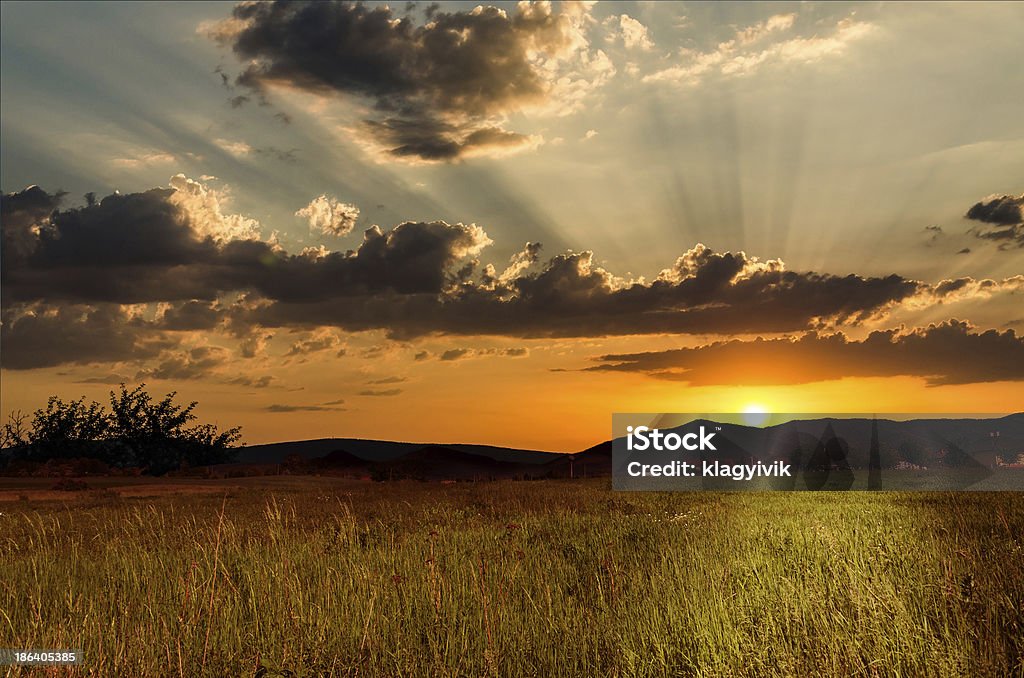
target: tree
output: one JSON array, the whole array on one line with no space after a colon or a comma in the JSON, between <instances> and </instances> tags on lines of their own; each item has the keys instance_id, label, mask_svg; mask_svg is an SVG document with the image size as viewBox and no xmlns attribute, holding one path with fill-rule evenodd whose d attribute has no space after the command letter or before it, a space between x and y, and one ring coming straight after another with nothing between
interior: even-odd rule
<instances>
[{"instance_id":1,"label":"tree","mask_svg":"<svg viewBox=\"0 0 1024 678\"><path fill-rule=\"evenodd\" d=\"M0 449L5 449L20 448L28 443L28 437L30 430L26 423L28 416L20 410L10 412L8 423L7 421L0 430Z\"/></svg>"},{"instance_id":2,"label":"tree","mask_svg":"<svg viewBox=\"0 0 1024 678\"><path fill-rule=\"evenodd\" d=\"M138 464L154 474L160 475L183 465L195 466L227 462L233 455L231 448L240 438L240 428L236 427L220 432L213 424L201 424L188 429L186 425L197 419L193 411L198 404L195 400L184 406L174 403L176 392L169 393L161 401L154 401L141 385L130 391L122 383L119 393L111 392L110 438L122 442L132 450Z\"/></svg>"},{"instance_id":3,"label":"tree","mask_svg":"<svg viewBox=\"0 0 1024 678\"><path fill-rule=\"evenodd\" d=\"M97 402L86 403L84 397L69 403L53 395L45 407L33 412L30 429L24 425L26 417L20 413L12 413L11 419L0 431L0 442L12 451L10 456L39 462L57 458L90 457L115 466L140 466L149 473L160 475L179 467L215 464L230 461L234 454L233 449L241 436L239 426L221 432L213 424L188 425L198 418L193 412L198 403L194 401L185 406L175 403L176 392L171 392L159 401L153 399L143 384L131 390L121 383L119 392L110 391L110 412Z\"/></svg>"},{"instance_id":4,"label":"tree","mask_svg":"<svg viewBox=\"0 0 1024 678\"><path fill-rule=\"evenodd\" d=\"M103 406L95 402L85 403L85 398L66 402L56 396L51 396L48 400L46 408L37 410L33 413L31 430L28 434L28 457L33 460L46 460L56 458L68 458L86 456L94 456L97 447L95 443L103 438L109 423Z\"/></svg>"}]
</instances>

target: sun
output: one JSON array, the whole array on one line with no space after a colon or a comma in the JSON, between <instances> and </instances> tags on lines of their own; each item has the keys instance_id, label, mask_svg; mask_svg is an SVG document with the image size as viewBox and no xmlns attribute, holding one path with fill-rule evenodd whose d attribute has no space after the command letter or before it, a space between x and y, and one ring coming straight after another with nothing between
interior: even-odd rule
<instances>
[{"instance_id":1,"label":"sun","mask_svg":"<svg viewBox=\"0 0 1024 678\"><path fill-rule=\"evenodd\" d=\"M771 413L768 408L759 403L749 403L742 409L742 416L745 423L752 426L759 426L768 420Z\"/></svg>"}]
</instances>

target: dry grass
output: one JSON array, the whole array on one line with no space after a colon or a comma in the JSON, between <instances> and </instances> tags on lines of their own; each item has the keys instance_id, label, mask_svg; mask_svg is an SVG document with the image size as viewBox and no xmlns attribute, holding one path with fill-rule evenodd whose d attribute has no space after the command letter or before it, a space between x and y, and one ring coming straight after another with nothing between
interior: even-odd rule
<instances>
[{"instance_id":1,"label":"dry grass","mask_svg":"<svg viewBox=\"0 0 1024 678\"><path fill-rule=\"evenodd\" d=\"M293 481L288 484L141 500L97 492L70 503L19 502L0 504L0 647L83 648L83 673L98 676L523 676L1020 675L1024 668L1024 497L1017 494L613 494L606 481L492 483L447 485Z\"/></svg>"}]
</instances>

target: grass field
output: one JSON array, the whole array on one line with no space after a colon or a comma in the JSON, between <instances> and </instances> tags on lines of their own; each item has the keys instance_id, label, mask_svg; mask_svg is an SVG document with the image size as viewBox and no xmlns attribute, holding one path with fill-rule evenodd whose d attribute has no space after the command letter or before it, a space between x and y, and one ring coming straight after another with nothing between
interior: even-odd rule
<instances>
[{"instance_id":1,"label":"grass field","mask_svg":"<svg viewBox=\"0 0 1024 678\"><path fill-rule=\"evenodd\" d=\"M101 676L808 676L1024 676L1024 496L1017 494L796 493L792 494L613 494L607 480L515 482L446 485L291 479L212 492L123 499L110 489L66 499L0 502L0 647L82 648L81 674Z\"/></svg>"}]
</instances>

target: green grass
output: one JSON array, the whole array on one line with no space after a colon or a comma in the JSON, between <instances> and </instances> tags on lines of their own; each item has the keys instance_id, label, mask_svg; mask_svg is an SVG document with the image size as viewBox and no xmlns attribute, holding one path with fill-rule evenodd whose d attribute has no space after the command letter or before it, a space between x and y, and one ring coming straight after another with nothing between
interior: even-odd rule
<instances>
[{"instance_id":1,"label":"green grass","mask_svg":"<svg viewBox=\"0 0 1024 678\"><path fill-rule=\"evenodd\" d=\"M776 494L614 494L606 481L451 484L312 482L307 486L234 490L227 496L177 496L148 500L119 500L106 494L77 504L0 503L0 647L83 648L83 673L100 676L312 676L903 676L1024 675L1024 496L1017 494L780 493Z\"/></svg>"}]
</instances>

